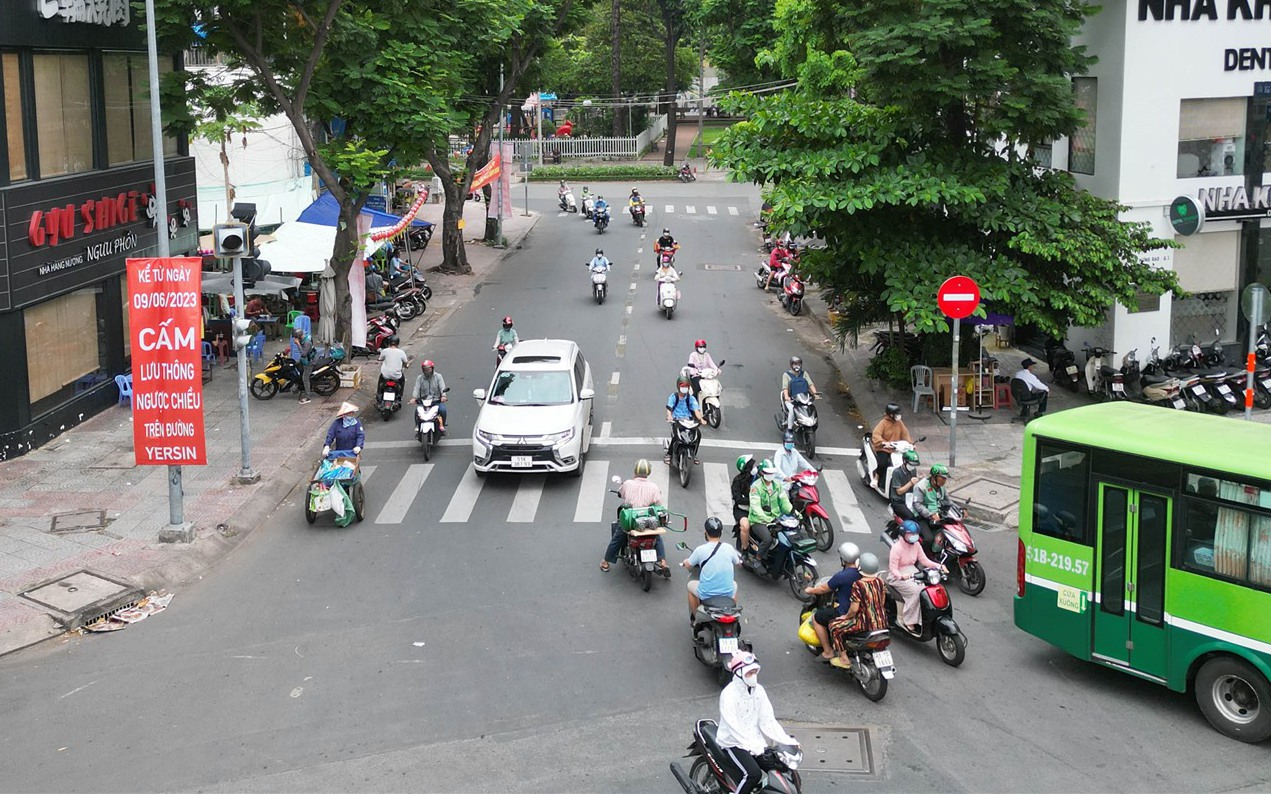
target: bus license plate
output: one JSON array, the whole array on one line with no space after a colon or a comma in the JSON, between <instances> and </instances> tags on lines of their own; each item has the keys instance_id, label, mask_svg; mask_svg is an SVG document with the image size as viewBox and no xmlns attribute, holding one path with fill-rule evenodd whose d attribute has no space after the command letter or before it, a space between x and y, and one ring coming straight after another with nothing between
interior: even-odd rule
<instances>
[{"instance_id":1,"label":"bus license plate","mask_svg":"<svg viewBox=\"0 0 1271 794\"><path fill-rule=\"evenodd\" d=\"M529 468L532 464L532 456L512 456L511 461L511 465L515 468Z\"/></svg>"},{"instance_id":2,"label":"bus license plate","mask_svg":"<svg viewBox=\"0 0 1271 794\"><path fill-rule=\"evenodd\" d=\"M1076 375L1078 371L1078 367L1075 365L1068 365L1066 369L1067 373L1071 375Z\"/></svg>"},{"instance_id":3,"label":"bus license plate","mask_svg":"<svg viewBox=\"0 0 1271 794\"><path fill-rule=\"evenodd\" d=\"M891 652L887 650L873 652L873 657L875 666L881 668L893 666L893 660Z\"/></svg>"},{"instance_id":4,"label":"bus license plate","mask_svg":"<svg viewBox=\"0 0 1271 794\"><path fill-rule=\"evenodd\" d=\"M652 563L657 561L657 553L656 549L640 549L640 561L643 563Z\"/></svg>"},{"instance_id":5,"label":"bus license plate","mask_svg":"<svg viewBox=\"0 0 1271 794\"><path fill-rule=\"evenodd\" d=\"M1206 392L1205 386L1201 385L1196 385L1192 387L1193 393L1199 396L1203 396Z\"/></svg>"},{"instance_id":6,"label":"bus license plate","mask_svg":"<svg viewBox=\"0 0 1271 794\"><path fill-rule=\"evenodd\" d=\"M395 401L396 397L395 393L391 392L384 392L383 396L383 400L390 403Z\"/></svg>"},{"instance_id":7,"label":"bus license plate","mask_svg":"<svg viewBox=\"0 0 1271 794\"><path fill-rule=\"evenodd\" d=\"M1112 389L1114 393L1124 393L1125 389L1124 383L1120 382L1112 382Z\"/></svg>"},{"instance_id":8,"label":"bus license plate","mask_svg":"<svg viewBox=\"0 0 1271 794\"><path fill-rule=\"evenodd\" d=\"M734 637L722 637L718 639L719 651L720 654L735 654L738 650L738 639Z\"/></svg>"}]
</instances>

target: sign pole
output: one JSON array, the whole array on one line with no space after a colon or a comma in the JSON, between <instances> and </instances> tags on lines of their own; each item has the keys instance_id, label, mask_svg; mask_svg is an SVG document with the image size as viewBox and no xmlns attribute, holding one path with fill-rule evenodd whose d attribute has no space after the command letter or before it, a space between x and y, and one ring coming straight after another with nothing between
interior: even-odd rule
<instances>
[{"instance_id":1,"label":"sign pole","mask_svg":"<svg viewBox=\"0 0 1271 794\"><path fill-rule=\"evenodd\" d=\"M1257 337L1258 330L1264 321L1271 296L1264 285L1255 282L1248 285L1244 290L1241 297L1241 307L1249 321L1249 329L1247 350L1245 402L1244 417L1245 421L1252 421L1252 412L1256 363Z\"/></svg>"},{"instance_id":2,"label":"sign pole","mask_svg":"<svg viewBox=\"0 0 1271 794\"><path fill-rule=\"evenodd\" d=\"M956 461L956 429L958 410L960 321L974 313L980 302L980 289L973 279L963 276L954 276L949 278L942 284L937 293L937 302L940 309L952 322L952 367L950 405L951 414L950 427L950 452L949 465L953 466Z\"/></svg>"},{"instance_id":3,"label":"sign pole","mask_svg":"<svg viewBox=\"0 0 1271 794\"><path fill-rule=\"evenodd\" d=\"M959 361L960 327L961 323L959 319L952 319L952 369L951 388L950 449L949 464L952 468L956 463L956 430L958 411L959 376Z\"/></svg>"},{"instance_id":4,"label":"sign pole","mask_svg":"<svg viewBox=\"0 0 1271 794\"><path fill-rule=\"evenodd\" d=\"M251 463L251 451L248 392L249 370L246 346L239 345L236 355L240 417L240 431L241 465L237 478L240 484L251 484L259 481L261 475L253 470ZM242 257L236 256L232 258L233 268L232 274L236 317L245 320L245 291L243 280Z\"/></svg>"},{"instance_id":5,"label":"sign pole","mask_svg":"<svg viewBox=\"0 0 1271 794\"><path fill-rule=\"evenodd\" d=\"M497 204L496 242L499 247L503 247L504 185L510 185L510 181L506 179L503 170L511 167L511 162L503 162L504 146L504 133L505 119L504 106L500 103L499 114L499 143L498 154L500 158L500 172L498 188ZM500 77L499 90L501 98L504 87L504 65L500 63Z\"/></svg>"}]
</instances>

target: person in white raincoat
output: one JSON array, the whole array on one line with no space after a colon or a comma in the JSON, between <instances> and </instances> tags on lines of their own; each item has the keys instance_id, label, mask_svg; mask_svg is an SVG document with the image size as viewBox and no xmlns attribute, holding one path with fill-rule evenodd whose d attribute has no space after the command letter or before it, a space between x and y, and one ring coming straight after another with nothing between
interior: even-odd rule
<instances>
[{"instance_id":1,"label":"person in white raincoat","mask_svg":"<svg viewBox=\"0 0 1271 794\"><path fill-rule=\"evenodd\" d=\"M720 694L720 717L716 739L724 753L724 757L734 768L730 770L737 783L736 794L748 794L758 790L763 776L757 757L763 755L770 744L798 745L797 741L787 734L775 717L771 703L763 687L757 684L757 676L760 666L752 653L745 652L732 655L727 667L734 676Z\"/></svg>"}]
</instances>

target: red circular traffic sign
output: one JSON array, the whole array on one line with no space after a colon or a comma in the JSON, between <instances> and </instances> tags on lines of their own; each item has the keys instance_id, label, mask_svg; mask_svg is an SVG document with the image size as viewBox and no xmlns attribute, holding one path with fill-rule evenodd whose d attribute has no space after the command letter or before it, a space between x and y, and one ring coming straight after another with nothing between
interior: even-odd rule
<instances>
[{"instance_id":1,"label":"red circular traffic sign","mask_svg":"<svg viewBox=\"0 0 1271 794\"><path fill-rule=\"evenodd\" d=\"M938 306L942 312L952 319L962 319L971 315L978 306L980 299L980 292L977 283L971 278L964 276L954 276L946 280L941 286L937 295Z\"/></svg>"}]
</instances>

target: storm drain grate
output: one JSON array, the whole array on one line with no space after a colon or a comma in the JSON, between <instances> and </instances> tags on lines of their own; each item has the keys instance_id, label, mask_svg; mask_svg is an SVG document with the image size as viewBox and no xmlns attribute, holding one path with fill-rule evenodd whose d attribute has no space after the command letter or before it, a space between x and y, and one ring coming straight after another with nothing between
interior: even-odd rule
<instances>
[{"instance_id":1,"label":"storm drain grate","mask_svg":"<svg viewBox=\"0 0 1271 794\"><path fill-rule=\"evenodd\" d=\"M736 264L718 264L704 263L699 266L704 270L711 271L740 271L743 269L742 265Z\"/></svg>"},{"instance_id":2,"label":"storm drain grate","mask_svg":"<svg viewBox=\"0 0 1271 794\"><path fill-rule=\"evenodd\" d=\"M815 772L861 775L874 775L876 770L870 733L868 728L859 728L825 725L787 725L787 731L799 741L803 751L803 759L799 767L800 773Z\"/></svg>"},{"instance_id":3,"label":"storm drain grate","mask_svg":"<svg viewBox=\"0 0 1271 794\"><path fill-rule=\"evenodd\" d=\"M53 516L49 532L54 534L101 529L105 527L105 510L85 510Z\"/></svg>"},{"instance_id":4,"label":"storm drain grate","mask_svg":"<svg viewBox=\"0 0 1271 794\"><path fill-rule=\"evenodd\" d=\"M144 594L140 588L130 583L82 569L41 583L19 593L19 596L46 609L56 621L68 630L77 628L108 614L136 603Z\"/></svg>"}]
</instances>

